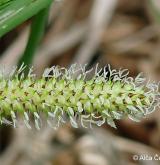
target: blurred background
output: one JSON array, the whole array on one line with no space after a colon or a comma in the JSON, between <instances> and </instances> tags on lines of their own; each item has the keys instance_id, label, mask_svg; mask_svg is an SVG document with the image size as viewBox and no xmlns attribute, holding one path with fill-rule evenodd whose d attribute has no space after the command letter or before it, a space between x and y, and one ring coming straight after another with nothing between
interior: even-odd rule
<instances>
[{"instance_id":1,"label":"blurred background","mask_svg":"<svg viewBox=\"0 0 160 165\"><path fill-rule=\"evenodd\" d=\"M128 68L130 71L130 76L135 76L140 72L144 72L146 77L156 81L160 81L160 0L61 0L55 2L52 6L50 11L48 24L43 38L34 57L33 64L35 73L40 76L45 68L54 65L69 67L72 63L87 64L88 68L93 67L98 63L102 67L107 64L111 64L112 68ZM2 126L0 129L0 165L119 165L160 165L160 112L158 108L157 110L139 123L135 123L128 119L116 121L117 129L112 128L106 124L99 128L89 129L74 129L68 124L64 125L56 130L45 128L38 131L34 129L28 130L22 126L15 129L9 126ZM17 65L19 59L25 48L29 32L30 19L28 21L19 26L1 38L0 39L0 66L5 66L7 72L11 71L13 66ZM157 153L159 160L148 160L152 157L153 159ZM138 161L135 155L142 156Z\"/></svg>"}]
</instances>

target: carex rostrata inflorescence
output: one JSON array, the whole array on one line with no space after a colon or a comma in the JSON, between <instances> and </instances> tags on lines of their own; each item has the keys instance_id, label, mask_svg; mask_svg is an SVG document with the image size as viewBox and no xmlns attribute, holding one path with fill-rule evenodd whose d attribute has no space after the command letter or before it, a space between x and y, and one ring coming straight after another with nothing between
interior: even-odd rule
<instances>
[{"instance_id":1,"label":"carex rostrata inflorescence","mask_svg":"<svg viewBox=\"0 0 160 165\"><path fill-rule=\"evenodd\" d=\"M160 106L159 102L160 96L159 89L159 85L154 82L146 81L141 74L134 78L128 76L129 73L127 69L112 70L110 66L98 69L98 65L94 68L87 71L84 66L74 64L68 69L57 66L45 69L43 75L39 78L34 75L31 68L27 76L24 76L25 67L23 64L20 68L16 68L8 75L7 79L3 74L3 71L0 75L0 124L10 124L15 127L18 126L18 117L22 119L27 128L32 128L32 122L33 120L36 128L39 130L45 121L50 127L56 128L61 124L70 121L71 125L76 128L80 126L85 127L92 127L92 123L100 126L106 122L113 127L116 127L114 121L116 119L120 119L127 117L135 121L139 121L148 114L154 111L157 106ZM87 79L88 75L94 75L89 79Z\"/></svg>"}]
</instances>

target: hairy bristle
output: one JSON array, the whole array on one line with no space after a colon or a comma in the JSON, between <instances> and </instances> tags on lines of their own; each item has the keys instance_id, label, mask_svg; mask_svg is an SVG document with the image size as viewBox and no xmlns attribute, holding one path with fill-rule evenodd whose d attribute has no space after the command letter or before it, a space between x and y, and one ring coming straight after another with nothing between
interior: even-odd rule
<instances>
[{"instance_id":1,"label":"hairy bristle","mask_svg":"<svg viewBox=\"0 0 160 165\"><path fill-rule=\"evenodd\" d=\"M98 64L94 69L86 70L86 65L84 66L74 64L68 69L59 66L55 66L46 69L41 77L37 79L35 74L32 73L33 68L32 67L26 77L24 73L26 66L22 65L19 69L14 68L7 78L5 78L2 71L0 75L0 124L6 123L5 124L13 125L14 127L18 126L17 116L23 117L24 124L31 130L31 116L34 119L35 127L39 130L44 122L42 120L42 116L46 119L46 123L51 127L56 128L62 123L69 121L73 127L78 128L79 126L86 127L92 127L92 123L100 126L106 122L113 127L116 127L113 119L121 119L127 116L132 120L139 121L148 114L154 111L159 104L160 96L159 89L159 85L154 82L147 81L140 73L136 78L128 77L129 71L126 69L112 70L110 66L98 69ZM94 73L91 79L87 79L87 74Z\"/></svg>"}]
</instances>

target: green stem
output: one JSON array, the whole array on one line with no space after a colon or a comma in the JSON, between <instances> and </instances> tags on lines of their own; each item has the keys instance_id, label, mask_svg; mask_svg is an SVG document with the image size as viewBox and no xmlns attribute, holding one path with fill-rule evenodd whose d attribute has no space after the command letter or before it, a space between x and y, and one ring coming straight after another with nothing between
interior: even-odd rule
<instances>
[{"instance_id":1,"label":"green stem","mask_svg":"<svg viewBox=\"0 0 160 165\"><path fill-rule=\"evenodd\" d=\"M19 61L19 65L21 65L23 63L28 66L32 65L31 64L35 53L41 39L43 35L46 23L46 22L48 15L49 7L45 8L47 9L44 9L38 13L38 14L34 16L33 21L31 26L31 30L30 34L26 48L22 57Z\"/></svg>"}]
</instances>

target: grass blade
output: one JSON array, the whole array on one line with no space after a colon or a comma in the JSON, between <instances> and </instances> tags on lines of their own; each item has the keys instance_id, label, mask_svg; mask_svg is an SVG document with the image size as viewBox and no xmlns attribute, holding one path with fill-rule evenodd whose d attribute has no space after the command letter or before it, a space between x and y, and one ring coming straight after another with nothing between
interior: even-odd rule
<instances>
[{"instance_id":1,"label":"grass blade","mask_svg":"<svg viewBox=\"0 0 160 165\"><path fill-rule=\"evenodd\" d=\"M13 0L7 1L8 0L0 2L0 37L1 37L8 32L14 28L18 25L22 23L28 19L35 15L41 10L48 7L53 0ZM8 3L8 5L4 5ZM7 3L4 3L5 2Z\"/></svg>"}]
</instances>

